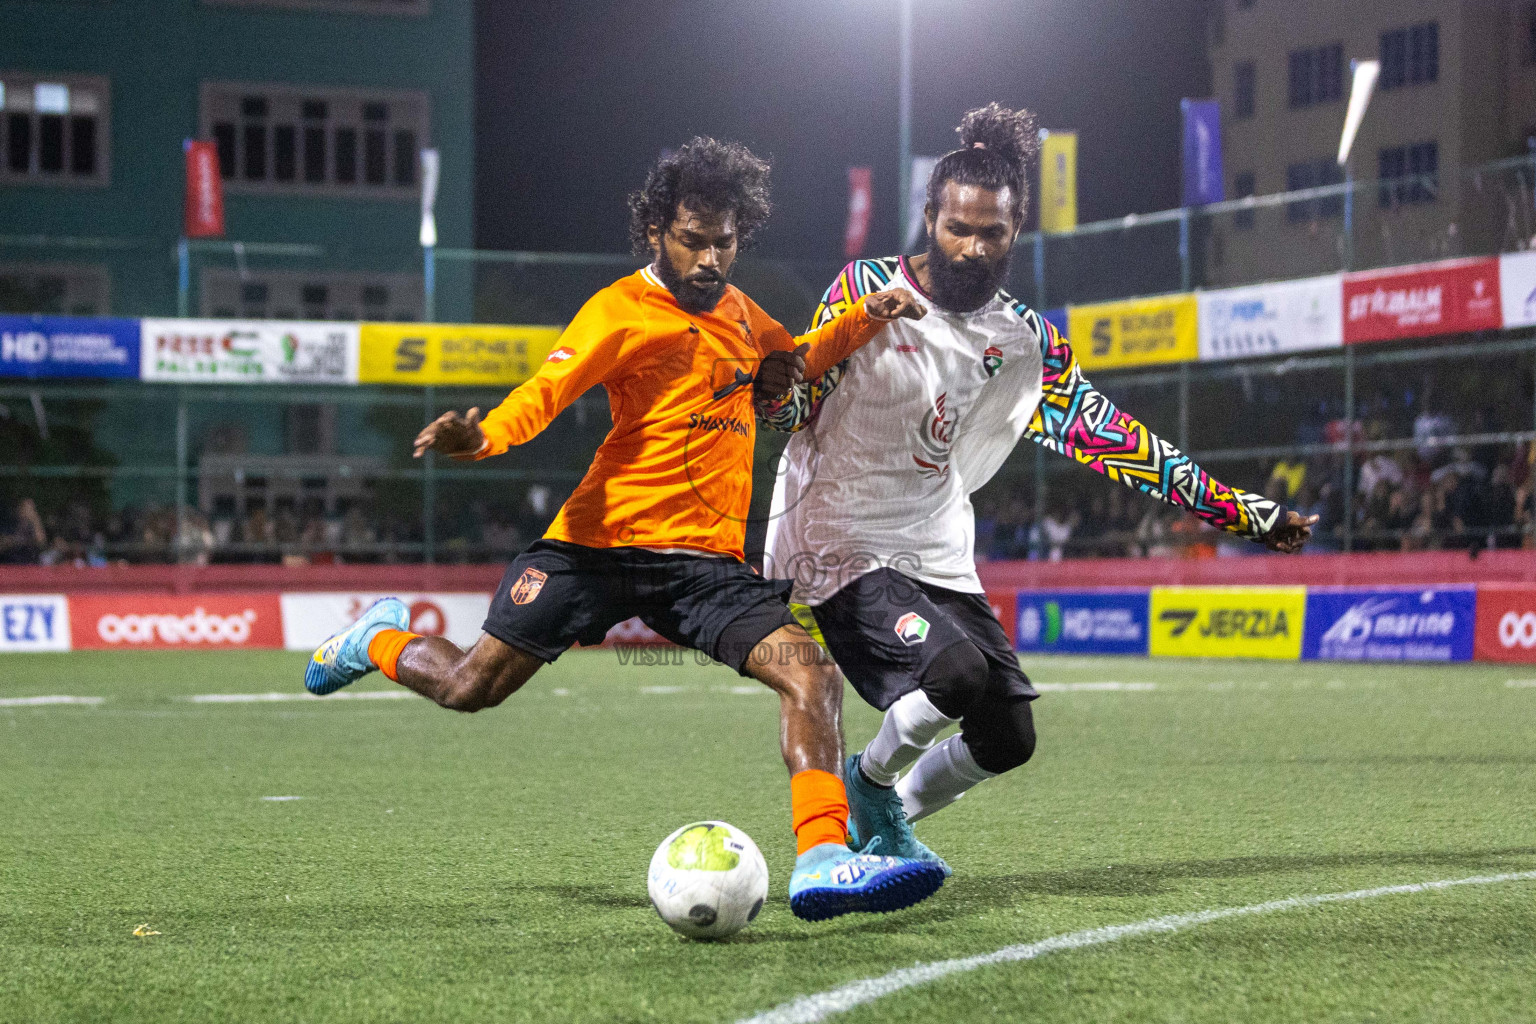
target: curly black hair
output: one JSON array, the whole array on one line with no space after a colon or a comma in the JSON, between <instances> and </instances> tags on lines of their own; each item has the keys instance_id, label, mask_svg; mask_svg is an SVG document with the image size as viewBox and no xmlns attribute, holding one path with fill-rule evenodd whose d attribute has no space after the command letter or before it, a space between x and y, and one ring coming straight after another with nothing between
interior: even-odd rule
<instances>
[{"instance_id":1,"label":"curly black hair","mask_svg":"<svg viewBox=\"0 0 1536 1024\"><path fill-rule=\"evenodd\" d=\"M957 129L962 147L944 156L936 164L928 182L927 200L935 209L939 206L945 184L949 181L991 189L1008 187L1013 198L1013 213L1022 218L1027 205L1031 167L1038 157L1039 141L1038 125L1034 114L1025 109L1011 110L994 101L986 106L967 111Z\"/></svg>"},{"instance_id":2,"label":"curly black hair","mask_svg":"<svg viewBox=\"0 0 1536 1024\"><path fill-rule=\"evenodd\" d=\"M679 204L709 213L734 212L739 248L745 249L771 213L769 163L739 143L719 141L708 137L695 137L674 153L663 156L650 171L642 188L628 195L630 241L635 255L649 259L653 254L647 231L652 225L665 232L674 220Z\"/></svg>"}]
</instances>

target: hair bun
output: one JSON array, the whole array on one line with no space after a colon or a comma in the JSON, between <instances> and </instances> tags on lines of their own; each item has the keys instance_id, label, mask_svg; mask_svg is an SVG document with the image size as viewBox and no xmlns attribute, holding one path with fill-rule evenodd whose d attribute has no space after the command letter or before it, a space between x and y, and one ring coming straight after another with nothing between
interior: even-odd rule
<instances>
[{"instance_id":1,"label":"hair bun","mask_svg":"<svg viewBox=\"0 0 1536 1024\"><path fill-rule=\"evenodd\" d=\"M1037 156L1039 145L1037 122L1035 117L1030 111L1007 109L995 101L985 106L967 111L957 129L963 149L981 148L1000 156L1016 167L1022 175L1030 162Z\"/></svg>"}]
</instances>

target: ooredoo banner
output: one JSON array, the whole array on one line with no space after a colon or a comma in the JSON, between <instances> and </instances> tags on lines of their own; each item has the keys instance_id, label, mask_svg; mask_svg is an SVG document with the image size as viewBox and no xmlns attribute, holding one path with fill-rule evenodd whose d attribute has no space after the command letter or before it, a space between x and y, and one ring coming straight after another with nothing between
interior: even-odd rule
<instances>
[{"instance_id":1,"label":"ooredoo banner","mask_svg":"<svg viewBox=\"0 0 1536 1024\"><path fill-rule=\"evenodd\" d=\"M1346 344L1450 334L1500 328L1503 319L1500 295L1500 261L1496 258L1473 258L1344 275L1344 340Z\"/></svg>"},{"instance_id":2,"label":"ooredoo banner","mask_svg":"<svg viewBox=\"0 0 1536 1024\"><path fill-rule=\"evenodd\" d=\"M1199 293L1199 358L1204 361L1279 354L1342 346L1343 340L1342 317L1343 275L1332 275Z\"/></svg>"},{"instance_id":3,"label":"ooredoo banner","mask_svg":"<svg viewBox=\"0 0 1536 1024\"><path fill-rule=\"evenodd\" d=\"M341 384L358 382L359 325L354 323L297 321L247 321L176 319L147 319L141 322L141 375L145 380L186 383L286 383Z\"/></svg>"},{"instance_id":4,"label":"ooredoo banner","mask_svg":"<svg viewBox=\"0 0 1536 1024\"><path fill-rule=\"evenodd\" d=\"M8 316L0 316L0 377L49 378L135 378L140 372L140 326L137 320L114 318L86 318L51 316Z\"/></svg>"},{"instance_id":5,"label":"ooredoo banner","mask_svg":"<svg viewBox=\"0 0 1536 1024\"><path fill-rule=\"evenodd\" d=\"M1472 658L1476 588L1467 586L1430 588L1308 588L1306 624L1302 655L1307 660L1433 661L1467 661Z\"/></svg>"},{"instance_id":6,"label":"ooredoo banner","mask_svg":"<svg viewBox=\"0 0 1536 1024\"><path fill-rule=\"evenodd\" d=\"M1480 661L1523 663L1536 663L1536 585L1483 585L1478 588L1474 651L1474 657Z\"/></svg>"},{"instance_id":7,"label":"ooredoo banner","mask_svg":"<svg viewBox=\"0 0 1536 1024\"><path fill-rule=\"evenodd\" d=\"M486 593L412 593L398 594L343 592L283 593L280 600L282 616L282 646L289 650L314 650L329 637L354 622L374 601L387 596L399 597L410 609L410 631L428 636L443 636L466 650L478 640L490 605L490 595Z\"/></svg>"},{"instance_id":8,"label":"ooredoo banner","mask_svg":"<svg viewBox=\"0 0 1536 1024\"><path fill-rule=\"evenodd\" d=\"M1020 591L1017 596L1015 649L1022 652L1047 653L1147 655L1149 645L1149 593L1146 589L1121 591Z\"/></svg>"},{"instance_id":9,"label":"ooredoo banner","mask_svg":"<svg viewBox=\"0 0 1536 1024\"><path fill-rule=\"evenodd\" d=\"M1300 657L1306 606L1306 587L1154 587L1151 592L1150 653L1155 656L1212 657L1247 657L1296 661Z\"/></svg>"},{"instance_id":10,"label":"ooredoo banner","mask_svg":"<svg viewBox=\"0 0 1536 1024\"><path fill-rule=\"evenodd\" d=\"M277 593L210 593L183 595L116 592L72 595L69 599L69 620L74 649L193 649L280 648L282 644L281 610Z\"/></svg>"},{"instance_id":11,"label":"ooredoo banner","mask_svg":"<svg viewBox=\"0 0 1536 1024\"><path fill-rule=\"evenodd\" d=\"M0 595L0 652L61 652L70 650L70 624L67 598L63 595L28 594L24 595Z\"/></svg>"}]
</instances>

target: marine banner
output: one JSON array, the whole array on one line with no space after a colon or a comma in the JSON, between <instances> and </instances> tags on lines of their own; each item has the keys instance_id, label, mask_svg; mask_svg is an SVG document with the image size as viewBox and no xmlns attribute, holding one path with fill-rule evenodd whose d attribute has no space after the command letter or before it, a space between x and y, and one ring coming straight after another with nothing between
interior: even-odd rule
<instances>
[{"instance_id":1,"label":"marine banner","mask_svg":"<svg viewBox=\"0 0 1536 1024\"><path fill-rule=\"evenodd\" d=\"M1343 345L1342 317L1343 277L1339 273L1320 277L1204 292L1199 293L1199 358L1204 361L1273 355L1339 346Z\"/></svg>"},{"instance_id":2,"label":"marine banner","mask_svg":"<svg viewBox=\"0 0 1536 1024\"><path fill-rule=\"evenodd\" d=\"M1150 653L1154 656L1200 657L1239 657L1285 660L1300 659L1306 610L1306 587L1154 587L1151 592Z\"/></svg>"},{"instance_id":3,"label":"marine banner","mask_svg":"<svg viewBox=\"0 0 1536 1024\"><path fill-rule=\"evenodd\" d=\"M1079 361L1085 369L1114 368L1195 360L1198 356L1198 303L1193 293L1162 297L1069 307L1069 337Z\"/></svg>"},{"instance_id":4,"label":"marine banner","mask_svg":"<svg viewBox=\"0 0 1536 1024\"><path fill-rule=\"evenodd\" d=\"M359 378L363 383L387 383L413 385L485 385L516 386L531 377L551 351L562 332L561 327L443 324L366 323L361 325L361 350Z\"/></svg>"},{"instance_id":5,"label":"marine banner","mask_svg":"<svg viewBox=\"0 0 1536 1024\"><path fill-rule=\"evenodd\" d=\"M130 319L0 315L0 377L49 378L135 378L140 372L140 321Z\"/></svg>"},{"instance_id":6,"label":"marine banner","mask_svg":"<svg viewBox=\"0 0 1536 1024\"><path fill-rule=\"evenodd\" d=\"M251 321L192 319L146 319L141 322L141 375L144 380L183 383L270 383L349 384L358 382L358 324L317 321Z\"/></svg>"},{"instance_id":7,"label":"marine banner","mask_svg":"<svg viewBox=\"0 0 1536 1024\"><path fill-rule=\"evenodd\" d=\"M1472 586L1432 588L1392 587L1309 588L1302 656L1308 660L1439 661L1469 661L1473 655L1476 591Z\"/></svg>"},{"instance_id":8,"label":"marine banner","mask_svg":"<svg viewBox=\"0 0 1536 1024\"><path fill-rule=\"evenodd\" d=\"M1147 655L1149 645L1149 592L1145 588L1119 591L1021 591L1017 593L1015 649L1021 652L1049 653Z\"/></svg>"}]
</instances>

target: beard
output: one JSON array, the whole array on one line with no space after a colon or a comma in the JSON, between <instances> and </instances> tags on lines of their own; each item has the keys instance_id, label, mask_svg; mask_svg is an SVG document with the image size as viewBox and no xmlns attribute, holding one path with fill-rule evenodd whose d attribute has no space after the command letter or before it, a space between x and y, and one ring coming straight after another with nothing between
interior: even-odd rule
<instances>
[{"instance_id":1,"label":"beard","mask_svg":"<svg viewBox=\"0 0 1536 1024\"><path fill-rule=\"evenodd\" d=\"M727 283L727 275L712 271L697 271L686 277L679 274L665 253L661 251L653 265L660 280L673 296L681 309L690 314L707 313L713 311L723 296Z\"/></svg>"},{"instance_id":2,"label":"beard","mask_svg":"<svg viewBox=\"0 0 1536 1024\"><path fill-rule=\"evenodd\" d=\"M1007 250L1000 259L993 263L966 260L952 261L938 247L931 236L928 241L927 262L932 296L937 306L953 312L970 312L980 307L995 295L1007 277L1011 261L1011 249Z\"/></svg>"}]
</instances>

